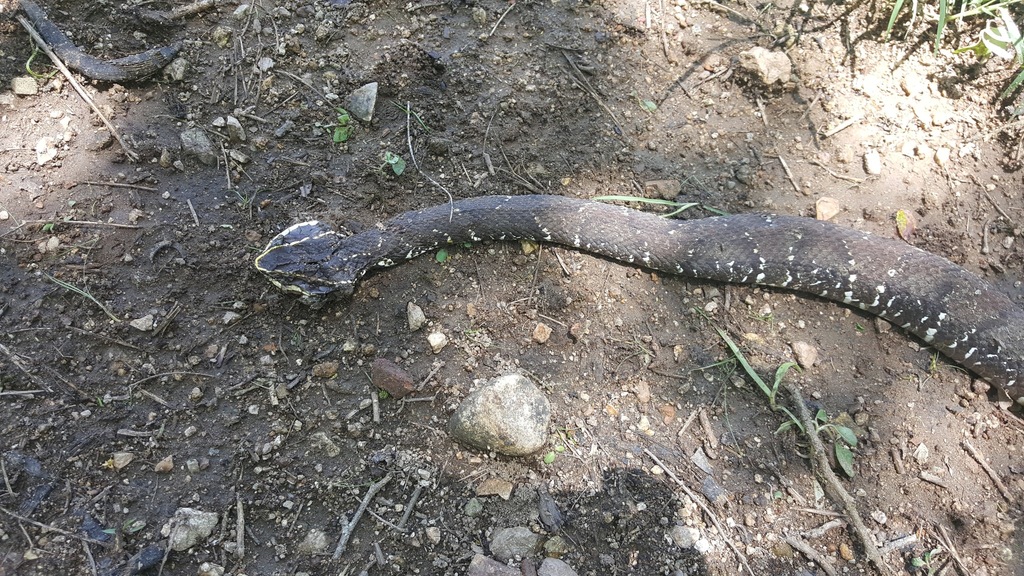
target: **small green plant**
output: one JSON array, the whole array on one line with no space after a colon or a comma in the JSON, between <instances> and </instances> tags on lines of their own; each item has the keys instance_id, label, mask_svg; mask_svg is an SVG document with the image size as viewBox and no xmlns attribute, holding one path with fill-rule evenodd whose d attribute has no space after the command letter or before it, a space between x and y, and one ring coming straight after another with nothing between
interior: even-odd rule
<instances>
[{"instance_id":1,"label":"small green plant","mask_svg":"<svg viewBox=\"0 0 1024 576\"><path fill-rule=\"evenodd\" d=\"M911 564L915 567L925 569L928 576L932 576L936 574L940 567L936 561L936 557L942 552L941 549L936 548L926 552L920 557L916 557L911 560Z\"/></svg>"},{"instance_id":2,"label":"small green plant","mask_svg":"<svg viewBox=\"0 0 1024 576\"><path fill-rule=\"evenodd\" d=\"M347 110L340 107L336 108L337 116L332 137L334 143L338 144L346 142L352 134L353 127L351 124L351 117Z\"/></svg>"},{"instance_id":3,"label":"small green plant","mask_svg":"<svg viewBox=\"0 0 1024 576\"><path fill-rule=\"evenodd\" d=\"M848 427L830 422L830 419L824 409L819 409L815 416L815 424L819 431L826 433L832 442L835 456L837 462L847 476L851 478L855 476L853 465L853 453L851 448L857 446L857 438L853 431Z\"/></svg>"},{"instance_id":4,"label":"small green plant","mask_svg":"<svg viewBox=\"0 0 1024 576\"><path fill-rule=\"evenodd\" d=\"M1024 81L1024 70L1020 70L1024 63L1024 38L1007 7L1019 4L1021 0L966 0L959 4L961 10L951 12L951 7L954 11L957 4L948 0L937 0L938 15L933 45L934 52L938 52L941 47L947 25L958 20L962 22L981 16L986 18L984 26L979 33L977 41L972 45L957 49L955 53L972 52L979 60L993 55L1012 62L1018 73L1000 96L1001 100L1013 93ZM889 40L899 17L907 4L906 0L895 0L883 38ZM907 26L908 31L913 27L919 7L919 1L910 0L911 19ZM1014 110L1015 115L1020 114L1023 110Z\"/></svg>"},{"instance_id":5,"label":"small green plant","mask_svg":"<svg viewBox=\"0 0 1024 576\"><path fill-rule=\"evenodd\" d=\"M43 276L54 283L68 291L72 292L87 299L97 305L113 322L118 323L123 322L113 312L93 296L91 293L72 284L58 279L44 272Z\"/></svg>"},{"instance_id":6,"label":"small green plant","mask_svg":"<svg viewBox=\"0 0 1024 576\"><path fill-rule=\"evenodd\" d=\"M386 167L390 167L395 176L401 176L404 172L406 165L405 160L399 155L386 150L383 157L383 163L381 166L381 171Z\"/></svg>"},{"instance_id":7,"label":"small green plant","mask_svg":"<svg viewBox=\"0 0 1024 576\"><path fill-rule=\"evenodd\" d=\"M445 263L451 258L447 249L441 248L443 249L439 249L435 255L435 261L441 264Z\"/></svg>"},{"instance_id":8,"label":"small green plant","mask_svg":"<svg viewBox=\"0 0 1024 576\"><path fill-rule=\"evenodd\" d=\"M770 387L752 367L737 346L723 329L715 328L745 372L757 385L768 399L770 408L776 412L783 412L789 418L777 428L776 433L780 433L794 427L804 434L816 434L825 433L833 445L834 454L839 465L850 478L854 476L852 447L856 447L857 443L856 435L850 428L831 422L825 410L818 410L813 424L817 430L807 431L797 417L786 408L777 403L778 392L783 379L792 368L800 369L795 362L782 363L776 370L773 383Z\"/></svg>"}]
</instances>

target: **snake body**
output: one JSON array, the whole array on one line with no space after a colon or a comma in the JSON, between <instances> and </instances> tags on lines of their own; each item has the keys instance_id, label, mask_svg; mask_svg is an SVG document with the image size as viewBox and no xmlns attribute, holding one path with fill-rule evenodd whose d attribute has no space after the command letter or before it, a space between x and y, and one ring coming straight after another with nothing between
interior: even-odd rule
<instances>
[{"instance_id":1,"label":"snake body","mask_svg":"<svg viewBox=\"0 0 1024 576\"><path fill-rule=\"evenodd\" d=\"M20 7L44 40L65 63L70 68L78 71L86 76L97 80L117 82L125 82L137 80L154 74L173 60L182 47L181 41L162 47L152 49L118 59L106 61L90 56L77 47L47 16L43 9L31 0L20 0Z\"/></svg>"},{"instance_id":2,"label":"snake body","mask_svg":"<svg viewBox=\"0 0 1024 576\"><path fill-rule=\"evenodd\" d=\"M536 195L479 197L401 214L369 230L346 237L317 222L298 223L279 233L256 259L255 266L281 288L313 300L335 292L350 295L357 281L370 270L392 266L444 245L473 241L526 239L554 243L655 270L713 281L771 286L818 296L869 312L897 324L958 363L1002 389L1017 403L1024 403L1024 312L1000 291L950 261L901 242L807 218L754 214L736 215L681 221L612 205L557 196Z\"/></svg>"}]
</instances>

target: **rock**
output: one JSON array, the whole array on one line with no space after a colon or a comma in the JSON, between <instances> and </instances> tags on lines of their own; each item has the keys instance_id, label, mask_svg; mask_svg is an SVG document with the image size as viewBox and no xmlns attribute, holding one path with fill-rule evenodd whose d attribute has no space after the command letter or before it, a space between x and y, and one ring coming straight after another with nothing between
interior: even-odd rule
<instances>
[{"instance_id":1,"label":"rock","mask_svg":"<svg viewBox=\"0 0 1024 576\"><path fill-rule=\"evenodd\" d=\"M792 342L791 347L796 361L801 368L808 369L814 366L818 358L818 351L814 346L802 341Z\"/></svg>"},{"instance_id":2,"label":"rock","mask_svg":"<svg viewBox=\"0 0 1024 576\"><path fill-rule=\"evenodd\" d=\"M728 500L728 492L711 476L706 476L701 484L701 493L711 502L719 506L724 506Z\"/></svg>"},{"instance_id":3,"label":"rock","mask_svg":"<svg viewBox=\"0 0 1024 576\"><path fill-rule=\"evenodd\" d=\"M947 148L938 148L935 152L934 157L934 161L941 167L947 167L949 163L951 156L951 151Z\"/></svg>"},{"instance_id":4,"label":"rock","mask_svg":"<svg viewBox=\"0 0 1024 576\"><path fill-rule=\"evenodd\" d=\"M271 58L266 56L259 59L256 65L260 72L267 72L273 68L276 62Z\"/></svg>"},{"instance_id":5,"label":"rock","mask_svg":"<svg viewBox=\"0 0 1024 576\"><path fill-rule=\"evenodd\" d=\"M49 137L42 137L37 142L35 147L36 157L36 163L41 166L54 159L57 155L58 151L56 147L54 139Z\"/></svg>"},{"instance_id":6,"label":"rock","mask_svg":"<svg viewBox=\"0 0 1024 576\"><path fill-rule=\"evenodd\" d=\"M167 473L172 471L174 467L173 459L173 455L169 455L161 460L155 464L153 468L155 472L160 473Z\"/></svg>"},{"instance_id":7,"label":"rock","mask_svg":"<svg viewBox=\"0 0 1024 576\"><path fill-rule=\"evenodd\" d=\"M240 320L243 317L237 312L231 311L227 311L223 316L221 321L223 325L228 326Z\"/></svg>"},{"instance_id":8,"label":"rock","mask_svg":"<svg viewBox=\"0 0 1024 576\"><path fill-rule=\"evenodd\" d=\"M215 563L207 562L203 562L199 567L197 574L197 576L222 576L225 572L225 568Z\"/></svg>"},{"instance_id":9,"label":"rock","mask_svg":"<svg viewBox=\"0 0 1024 576\"><path fill-rule=\"evenodd\" d=\"M815 202L816 218L817 220L826 221L830 220L841 211L841 207L839 203L836 199L829 197L821 197Z\"/></svg>"},{"instance_id":10,"label":"rock","mask_svg":"<svg viewBox=\"0 0 1024 576\"><path fill-rule=\"evenodd\" d=\"M668 200L675 200L681 192L681 181L672 179L674 180L654 180L645 182L644 187L646 193L653 197Z\"/></svg>"},{"instance_id":11,"label":"rock","mask_svg":"<svg viewBox=\"0 0 1024 576\"><path fill-rule=\"evenodd\" d=\"M550 532L557 532L564 524L564 517L557 503L547 490L542 488L538 490L539 499L538 504L538 518L544 529Z\"/></svg>"},{"instance_id":12,"label":"rock","mask_svg":"<svg viewBox=\"0 0 1024 576\"><path fill-rule=\"evenodd\" d=\"M418 330L426 323L427 319L423 311L419 306L412 302L407 303L407 320L410 331L414 332Z\"/></svg>"},{"instance_id":13,"label":"rock","mask_svg":"<svg viewBox=\"0 0 1024 576\"><path fill-rule=\"evenodd\" d=\"M535 327L532 337L535 342L542 344L547 342L551 336L552 330L549 326L541 322L538 322Z\"/></svg>"},{"instance_id":14,"label":"rock","mask_svg":"<svg viewBox=\"0 0 1024 576\"><path fill-rule=\"evenodd\" d=\"M211 37L214 43L220 48L227 48L231 41L233 34L233 29L226 26L217 26L213 31Z\"/></svg>"},{"instance_id":15,"label":"rock","mask_svg":"<svg viewBox=\"0 0 1024 576\"><path fill-rule=\"evenodd\" d=\"M467 502L464 508L464 513L467 517L474 518L479 516L483 511L483 502L478 498L473 497Z\"/></svg>"},{"instance_id":16,"label":"rock","mask_svg":"<svg viewBox=\"0 0 1024 576\"><path fill-rule=\"evenodd\" d=\"M475 6L472 11L471 14L473 21L479 25L483 25L486 24L488 17L487 11L483 8L479 6Z\"/></svg>"},{"instance_id":17,"label":"rock","mask_svg":"<svg viewBox=\"0 0 1024 576\"><path fill-rule=\"evenodd\" d=\"M434 545L440 544L442 534L440 528L435 526L431 526L424 529L424 533L427 539L427 541Z\"/></svg>"},{"instance_id":18,"label":"rock","mask_svg":"<svg viewBox=\"0 0 1024 576\"><path fill-rule=\"evenodd\" d=\"M495 495L499 496L504 500L508 500L511 495L513 487L512 483L502 478L488 478L483 481L477 486L476 493L479 496L490 496Z\"/></svg>"},{"instance_id":19,"label":"rock","mask_svg":"<svg viewBox=\"0 0 1024 576\"><path fill-rule=\"evenodd\" d=\"M777 83L785 84L791 80L792 63L788 55L783 52L773 52L761 47L754 47L748 50L741 52L738 56L739 67L753 75L759 82L767 86Z\"/></svg>"},{"instance_id":20,"label":"rock","mask_svg":"<svg viewBox=\"0 0 1024 576\"><path fill-rule=\"evenodd\" d=\"M199 161L206 165L211 166L216 165L218 157L217 151L213 143L203 130L199 128L191 128L179 134L183 150L187 153L196 156Z\"/></svg>"},{"instance_id":21,"label":"rock","mask_svg":"<svg viewBox=\"0 0 1024 576\"><path fill-rule=\"evenodd\" d=\"M546 558L542 563L537 572L538 576L577 576L577 573L562 560L555 558Z\"/></svg>"},{"instance_id":22,"label":"rock","mask_svg":"<svg viewBox=\"0 0 1024 576\"><path fill-rule=\"evenodd\" d=\"M299 545L297 549L299 553L307 555L315 555L320 554L326 551L329 545L329 541L326 533L322 530L313 528L307 534Z\"/></svg>"},{"instance_id":23,"label":"rock","mask_svg":"<svg viewBox=\"0 0 1024 576\"><path fill-rule=\"evenodd\" d=\"M161 531L162 535L169 538L168 545L174 551L185 551L209 537L219 520L218 514L214 512L205 512L191 508L179 508Z\"/></svg>"},{"instance_id":24,"label":"rock","mask_svg":"<svg viewBox=\"0 0 1024 576\"><path fill-rule=\"evenodd\" d=\"M682 549L692 548L701 536L700 532L697 528L689 526L682 526L676 525L669 531L669 536L675 545Z\"/></svg>"},{"instance_id":25,"label":"rock","mask_svg":"<svg viewBox=\"0 0 1024 576\"><path fill-rule=\"evenodd\" d=\"M490 549L495 558L503 562L524 558L532 555L540 543L541 537L526 527L519 526L515 527L505 528L494 531L491 540Z\"/></svg>"},{"instance_id":26,"label":"rock","mask_svg":"<svg viewBox=\"0 0 1024 576\"><path fill-rule=\"evenodd\" d=\"M354 117L365 122L371 122L374 111L378 87L378 82L372 82L362 86L351 92L346 100L345 108Z\"/></svg>"},{"instance_id":27,"label":"rock","mask_svg":"<svg viewBox=\"0 0 1024 576\"><path fill-rule=\"evenodd\" d=\"M312 376L319 378L332 378L337 375L340 365L338 361L327 361L316 364L312 368Z\"/></svg>"},{"instance_id":28,"label":"rock","mask_svg":"<svg viewBox=\"0 0 1024 576\"><path fill-rule=\"evenodd\" d=\"M331 458L336 457L341 454L341 449L339 445L333 441L327 433L322 431L319 431L312 434L310 438L310 443L312 447L317 449L322 450L323 454Z\"/></svg>"},{"instance_id":29,"label":"rock","mask_svg":"<svg viewBox=\"0 0 1024 576\"><path fill-rule=\"evenodd\" d=\"M427 339L433 353L438 354L448 343L448 337L444 334L439 332L435 332L428 335Z\"/></svg>"},{"instance_id":30,"label":"rock","mask_svg":"<svg viewBox=\"0 0 1024 576\"><path fill-rule=\"evenodd\" d=\"M480 554L476 554L471 561L465 576L521 576L520 570L515 568L510 567Z\"/></svg>"},{"instance_id":31,"label":"rock","mask_svg":"<svg viewBox=\"0 0 1024 576\"><path fill-rule=\"evenodd\" d=\"M448 431L457 441L484 450L492 450L507 455L518 456L532 454L544 446L551 414L550 404L545 396L529 379L517 374L511 374L492 380L470 395L459 405L448 424Z\"/></svg>"},{"instance_id":32,"label":"rock","mask_svg":"<svg viewBox=\"0 0 1024 576\"><path fill-rule=\"evenodd\" d=\"M36 80L29 76L19 76L11 79L11 89L14 94L20 96L30 96L38 93L38 84Z\"/></svg>"},{"instance_id":33,"label":"rock","mask_svg":"<svg viewBox=\"0 0 1024 576\"><path fill-rule=\"evenodd\" d=\"M240 122L236 117L229 115L226 119L226 127L228 138L233 142L242 142L246 141L246 133Z\"/></svg>"},{"instance_id":34,"label":"rock","mask_svg":"<svg viewBox=\"0 0 1024 576\"><path fill-rule=\"evenodd\" d=\"M164 77L176 82L180 82L185 80L188 67L188 61L183 57L178 57L164 67L162 73Z\"/></svg>"},{"instance_id":35,"label":"rock","mask_svg":"<svg viewBox=\"0 0 1024 576\"><path fill-rule=\"evenodd\" d=\"M147 315L130 321L129 325L134 328L141 331L148 331L153 329L154 325L154 317L151 313Z\"/></svg>"},{"instance_id":36,"label":"rock","mask_svg":"<svg viewBox=\"0 0 1024 576\"><path fill-rule=\"evenodd\" d=\"M872 175L880 175L882 168L881 156L877 150L870 150L863 155L863 162L865 173Z\"/></svg>"},{"instance_id":37,"label":"rock","mask_svg":"<svg viewBox=\"0 0 1024 576\"><path fill-rule=\"evenodd\" d=\"M399 399L415 391L416 385L412 376L397 364L384 358L376 358L371 367L371 381L373 385L385 391L394 398Z\"/></svg>"}]
</instances>

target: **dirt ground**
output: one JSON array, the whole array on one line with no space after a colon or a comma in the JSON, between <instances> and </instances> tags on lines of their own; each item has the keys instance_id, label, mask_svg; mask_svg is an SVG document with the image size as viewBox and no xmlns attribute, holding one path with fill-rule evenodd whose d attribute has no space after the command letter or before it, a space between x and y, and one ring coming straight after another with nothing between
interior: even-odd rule
<instances>
[{"instance_id":1,"label":"dirt ground","mask_svg":"<svg viewBox=\"0 0 1024 576\"><path fill-rule=\"evenodd\" d=\"M518 243L453 247L448 259L427 256L368 277L352 296L314 311L275 289L251 264L268 239L292 223L315 218L348 229L366 228L400 212L448 201L435 181L459 198L491 194L666 195L728 212L765 211L813 216L818 199L833 198L839 223L893 237L899 209L916 220L912 243L949 258L1022 298L1020 134L994 99L1012 73L1004 63L932 51L927 18L918 19L905 39L882 44L886 5L841 2L712 4L679 0L394 2L348 0L226 3L159 30L138 21L133 3L47 0L44 8L92 55L112 57L183 39L183 79L160 76L127 85L86 82L86 89L140 158L133 163L61 76L38 80L39 94L17 97L6 91L33 52L25 31L11 19L0 24L0 297L0 574L204 574L465 574L474 554L491 555L492 536L501 528L524 525L542 536L544 548L513 564L527 573L545 556L558 556L579 574L739 574L743 556L756 574L809 575L827 572L786 541L798 537L842 574L874 573L837 503L825 496L806 458L806 448L741 371L714 328L726 330L765 377L793 358L792 343L808 342L820 355L815 367L789 374L814 404L858 433L853 478L842 477L892 573L1024 574L1022 421L999 406L995 393L896 328L837 305L789 293L670 277L553 246L527 255ZM446 421L461 399L482 382L511 371L526 373L548 393L553 410L549 447L533 457L513 458L466 449L446 436ZM374 419L369 366L376 357L396 361L424 386L413 403L378 397L379 419ZM164 525L183 507L219 515L216 528L185 551L168 551ZM792 79L769 87L739 67L738 55L756 46L787 52L793 63ZM373 121L351 120L347 142L332 141L344 97L368 81L380 83ZM331 555L368 487L388 473L395 478L373 499L340 558ZM211 166L182 150L181 134L192 127L206 132L219 150ZM540 492L549 492L567 521L556 535L540 523ZM424 309L429 326L411 333L405 315L409 301ZM443 332L451 343L433 354L426 333ZM964 446L969 443L988 462L1003 491ZM396 176L384 154L401 155L407 170ZM539 322L554 329L545 344L531 338ZM880 174L866 174L865 154L881 157ZM511 490L507 498L477 493L496 484ZM240 120L244 142L224 124L229 115ZM398 530L417 485L423 486L402 530ZM952 30L950 46L971 43ZM45 55L31 65L47 72Z\"/></svg>"}]
</instances>

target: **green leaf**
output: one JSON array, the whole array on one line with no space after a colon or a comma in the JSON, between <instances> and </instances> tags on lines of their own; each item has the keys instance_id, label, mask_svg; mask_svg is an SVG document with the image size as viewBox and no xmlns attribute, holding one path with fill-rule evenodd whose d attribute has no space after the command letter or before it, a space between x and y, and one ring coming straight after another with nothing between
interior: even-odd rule
<instances>
[{"instance_id":1,"label":"green leaf","mask_svg":"<svg viewBox=\"0 0 1024 576\"><path fill-rule=\"evenodd\" d=\"M927 564L925 562L922 558L916 557L911 560L912 565L915 567L923 567Z\"/></svg>"},{"instance_id":2,"label":"green leaf","mask_svg":"<svg viewBox=\"0 0 1024 576\"><path fill-rule=\"evenodd\" d=\"M443 248L438 250L435 256L436 262L443 264L449 260L449 254L447 250Z\"/></svg>"},{"instance_id":3,"label":"green leaf","mask_svg":"<svg viewBox=\"0 0 1024 576\"><path fill-rule=\"evenodd\" d=\"M815 419L819 422L824 423L828 421L828 417L827 412L823 409L819 409L815 415Z\"/></svg>"},{"instance_id":4,"label":"green leaf","mask_svg":"<svg viewBox=\"0 0 1024 576\"><path fill-rule=\"evenodd\" d=\"M835 443L835 454L837 461L845 474L852 479L855 475L853 464L853 453L845 444L839 443Z\"/></svg>"},{"instance_id":5,"label":"green leaf","mask_svg":"<svg viewBox=\"0 0 1024 576\"><path fill-rule=\"evenodd\" d=\"M50 222L45 224L42 227L42 231L47 233L51 233L53 231L54 227L54 223Z\"/></svg>"},{"instance_id":6,"label":"green leaf","mask_svg":"<svg viewBox=\"0 0 1024 576\"><path fill-rule=\"evenodd\" d=\"M550 464L554 462L556 458L556 454L552 451L545 454L543 458L543 463L546 464Z\"/></svg>"},{"instance_id":7,"label":"green leaf","mask_svg":"<svg viewBox=\"0 0 1024 576\"><path fill-rule=\"evenodd\" d=\"M657 108L657 104L651 100L641 100L641 107L645 109L647 112L652 113L656 112Z\"/></svg>"},{"instance_id":8,"label":"green leaf","mask_svg":"<svg viewBox=\"0 0 1024 576\"><path fill-rule=\"evenodd\" d=\"M905 0L897 0L892 10L884 36L884 40L888 40L890 38L892 30L900 12L904 4Z\"/></svg>"},{"instance_id":9,"label":"green leaf","mask_svg":"<svg viewBox=\"0 0 1024 576\"><path fill-rule=\"evenodd\" d=\"M335 144L342 143L347 141L351 135L352 130L352 126L342 126L340 125L335 127L332 138Z\"/></svg>"},{"instance_id":10,"label":"green leaf","mask_svg":"<svg viewBox=\"0 0 1024 576\"><path fill-rule=\"evenodd\" d=\"M793 427L794 423L791 421L785 421L780 424L775 433L776 435L780 434L788 430Z\"/></svg>"},{"instance_id":11,"label":"green leaf","mask_svg":"<svg viewBox=\"0 0 1024 576\"><path fill-rule=\"evenodd\" d=\"M396 176L401 176L406 168L406 164L404 160L399 156L395 156L394 161L390 163L392 170Z\"/></svg>"},{"instance_id":12,"label":"green leaf","mask_svg":"<svg viewBox=\"0 0 1024 576\"><path fill-rule=\"evenodd\" d=\"M948 0L939 0L939 15L936 34L934 42L934 52L938 53L946 24L948 20Z\"/></svg>"},{"instance_id":13,"label":"green leaf","mask_svg":"<svg viewBox=\"0 0 1024 576\"><path fill-rule=\"evenodd\" d=\"M850 446L857 446L858 442L855 434L850 428L843 426L836 425L835 429L843 440Z\"/></svg>"}]
</instances>

